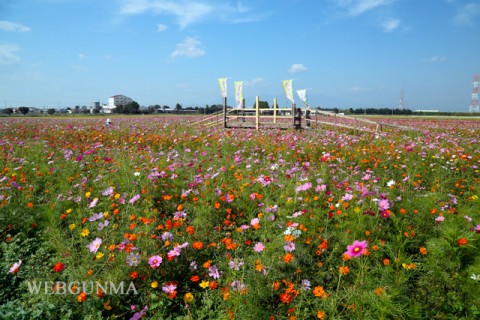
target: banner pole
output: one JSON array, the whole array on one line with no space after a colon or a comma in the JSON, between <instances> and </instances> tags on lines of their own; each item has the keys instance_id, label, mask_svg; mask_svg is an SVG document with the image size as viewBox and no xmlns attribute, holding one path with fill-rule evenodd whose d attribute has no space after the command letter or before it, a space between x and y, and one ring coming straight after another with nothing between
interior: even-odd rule
<instances>
[{"instance_id":1,"label":"banner pole","mask_svg":"<svg viewBox=\"0 0 480 320\"><path fill-rule=\"evenodd\" d=\"M223 100L223 122L224 126L222 127L227 128L227 97L224 97Z\"/></svg>"}]
</instances>

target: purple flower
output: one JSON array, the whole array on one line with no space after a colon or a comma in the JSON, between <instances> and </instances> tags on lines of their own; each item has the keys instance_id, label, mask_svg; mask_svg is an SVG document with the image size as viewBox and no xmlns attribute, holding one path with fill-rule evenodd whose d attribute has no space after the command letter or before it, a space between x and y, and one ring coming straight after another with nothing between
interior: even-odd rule
<instances>
[{"instance_id":1,"label":"purple flower","mask_svg":"<svg viewBox=\"0 0 480 320\"><path fill-rule=\"evenodd\" d=\"M218 268L214 265L213 265L209 267L209 276L215 279L221 278L220 277L221 275L219 271L218 272Z\"/></svg>"},{"instance_id":2,"label":"purple flower","mask_svg":"<svg viewBox=\"0 0 480 320\"><path fill-rule=\"evenodd\" d=\"M148 306L146 306L140 311L135 313L132 318L129 319L131 320L138 320L142 318L145 314L148 309ZM136 308L132 308L133 311Z\"/></svg>"},{"instance_id":3,"label":"purple flower","mask_svg":"<svg viewBox=\"0 0 480 320\"><path fill-rule=\"evenodd\" d=\"M101 238L97 238L91 242L87 247L88 248L90 252L95 253L97 252L102 242L102 240Z\"/></svg>"},{"instance_id":4,"label":"purple flower","mask_svg":"<svg viewBox=\"0 0 480 320\"><path fill-rule=\"evenodd\" d=\"M291 252L295 250L295 243L293 242L287 242L284 247L284 250L288 252Z\"/></svg>"},{"instance_id":5,"label":"purple flower","mask_svg":"<svg viewBox=\"0 0 480 320\"><path fill-rule=\"evenodd\" d=\"M303 290L310 290L311 286L311 282L309 280L305 279L303 279L301 285Z\"/></svg>"},{"instance_id":6,"label":"purple flower","mask_svg":"<svg viewBox=\"0 0 480 320\"><path fill-rule=\"evenodd\" d=\"M140 195L138 194L134 196L129 200L129 204L133 204L138 200L140 199Z\"/></svg>"},{"instance_id":7,"label":"purple flower","mask_svg":"<svg viewBox=\"0 0 480 320\"><path fill-rule=\"evenodd\" d=\"M355 240L353 244L347 246L347 251L343 254L346 254L350 256L351 257L358 257L365 253L365 251L368 246L368 245L367 241L361 241Z\"/></svg>"},{"instance_id":8,"label":"purple flower","mask_svg":"<svg viewBox=\"0 0 480 320\"><path fill-rule=\"evenodd\" d=\"M105 220L104 222L100 222L98 226L98 230L102 230L104 228L109 225L109 220Z\"/></svg>"},{"instance_id":9,"label":"purple flower","mask_svg":"<svg viewBox=\"0 0 480 320\"><path fill-rule=\"evenodd\" d=\"M113 193L113 187L110 187L108 188L102 192L102 195L105 196L111 196Z\"/></svg>"},{"instance_id":10,"label":"purple flower","mask_svg":"<svg viewBox=\"0 0 480 320\"><path fill-rule=\"evenodd\" d=\"M141 258L139 253L131 253L127 256L126 261L127 265L131 267L133 266L137 266L140 262Z\"/></svg>"},{"instance_id":11,"label":"purple flower","mask_svg":"<svg viewBox=\"0 0 480 320\"><path fill-rule=\"evenodd\" d=\"M96 206L99 199L98 198L94 198L91 203L90 202L89 208L92 208Z\"/></svg>"},{"instance_id":12,"label":"purple flower","mask_svg":"<svg viewBox=\"0 0 480 320\"><path fill-rule=\"evenodd\" d=\"M103 216L103 212L101 212L96 214L95 214L92 216L88 218L88 221L92 222L102 218Z\"/></svg>"},{"instance_id":13,"label":"purple flower","mask_svg":"<svg viewBox=\"0 0 480 320\"><path fill-rule=\"evenodd\" d=\"M150 266L150 267L154 268L154 269L159 267L163 260L160 256L156 255L154 256L153 256L148 259L148 263Z\"/></svg>"},{"instance_id":14,"label":"purple flower","mask_svg":"<svg viewBox=\"0 0 480 320\"><path fill-rule=\"evenodd\" d=\"M173 294L175 291L177 287L175 284L169 283L167 284L162 287L162 291L167 294Z\"/></svg>"},{"instance_id":15,"label":"purple flower","mask_svg":"<svg viewBox=\"0 0 480 320\"><path fill-rule=\"evenodd\" d=\"M238 271L239 269L240 271L240 267L244 265L244 262L243 261L239 261L237 259L229 261L229 266L230 268Z\"/></svg>"},{"instance_id":16,"label":"purple flower","mask_svg":"<svg viewBox=\"0 0 480 320\"><path fill-rule=\"evenodd\" d=\"M478 225L476 225L473 229L476 233L480 233L480 224Z\"/></svg>"},{"instance_id":17,"label":"purple flower","mask_svg":"<svg viewBox=\"0 0 480 320\"><path fill-rule=\"evenodd\" d=\"M263 244L264 243L259 242L257 243L256 243L254 247L254 251L258 253L264 251L265 247Z\"/></svg>"}]
</instances>

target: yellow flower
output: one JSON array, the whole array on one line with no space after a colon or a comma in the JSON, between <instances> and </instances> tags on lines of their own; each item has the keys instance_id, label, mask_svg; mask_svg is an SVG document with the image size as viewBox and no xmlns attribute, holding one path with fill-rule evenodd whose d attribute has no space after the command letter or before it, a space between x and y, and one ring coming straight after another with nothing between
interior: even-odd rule
<instances>
[{"instance_id":1,"label":"yellow flower","mask_svg":"<svg viewBox=\"0 0 480 320\"><path fill-rule=\"evenodd\" d=\"M120 194L118 193L117 192L114 196L115 199L119 199L120 198Z\"/></svg>"},{"instance_id":2,"label":"yellow flower","mask_svg":"<svg viewBox=\"0 0 480 320\"><path fill-rule=\"evenodd\" d=\"M86 192L85 195L88 199L91 195L91 192Z\"/></svg>"},{"instance_id":3,"label":"yellow flower","mask_svg":"<svg viewBox=\"0 0 480 320\"><path fill-rule=\"evenodd\" d=\"M199 284L201 288L205 289L205 288L209 287L209 282L204 280Z\"/></svg>"},{"instance_id":4,"label":"yellow flower","mask_svg":"<svg viewBox=\"0 0 480 320\"><path fill-rule=\"evenodd\" d=\"M151 287L155 289L156 288L158 287L158 282L157 281L153 281L151 284Z\"/></svg>"},{"instance_id":5,"label":"yellow flower","mask_svg":"<svg viewBox=\"0 0 480 320\"><path fill-rule=\"evenodd\" d=\"M111 310L112 308L110 305L110 300L107 301L107 302L103 304L105 310Z\"/></svg>"},{"instance_id":6,"label":"yellow flower","mask_svg":"<svg viewBox=\"0 0 480 320\"><path fill-rule=\"evenodd\" d=\"M66 212L66 213L70 213L74 210L70 208L71 209L67 209Z\"/></svg>"},{"instance_id":7,"label":"yellow flower","mask_svg":"<svg viewBox=\"0 0 480 320\"><path fill-rule=\"evenodd\" d=\"M193 301L194 299L194 297L192 293L188 292L184 295L184 299L183 297L185 303L189 303Z\"/></svg>"},{"instance_id":8,"label":"yellow flower","mask_svg":"<svg viewBox=\"0 0 480 320\"><path fill-rule=\"evenodd\" d=\"M72 230L74 230L76 227L76 225L72 223L72 224L69 225L69 229Z\"/></svg>"},{"instance_id":9,"label":"yellow flower","mask_svg":"<svg viewBox=\"0 0 480 320\"><path fill-rule=\"evenodd\" d=\"M107 212L104 212L104 218L108 219L109 217L109 212L105 211Z\"/></svg>"},{"instance_id":10,"label":"yellow flower","mask_svg":"<svg viewBox=\"0 0 480 320\"><path fill-rule=\"evenodd\" d=\"M359 213L361 212L361 208L359 207L355 207L354 209L354 213L358 214Z\"/></svg>"},{"instance_id":11,"label":"yellow flower","mask_svg":"<svg viewBox=\"0 0 480 320\"><path fill-rule=\"evenodd\" d=\"M82 229L81 233L79 234L83 237L84 237L88 236L90 233L90 231L88 229Z\"/></svg>"},{"instance_id":12,"label":"yellow flower","mask_svg":"<svg viewBox=\"0 0 480 320\"><path fill-rule=\"evenodd\" d=\"M97 252L96 257L97 260L101 259L104 255L102 252Z\"/></svg>"}]
</instances>

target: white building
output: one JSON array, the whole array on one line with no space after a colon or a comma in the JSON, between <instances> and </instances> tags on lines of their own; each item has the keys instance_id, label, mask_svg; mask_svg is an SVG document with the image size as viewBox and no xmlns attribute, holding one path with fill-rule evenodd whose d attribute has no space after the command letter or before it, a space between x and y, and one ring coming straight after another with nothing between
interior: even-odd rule
<instances>
[{"instance_id":1,"label":"white building","mask_svg":"<svg viewBox=\"0 0 480 320\"><path fill-rule=\"evenodd\" d=\"M103 105L102 108L104 113L112 113L116 108L116 107L121 105L124 106L134 101L130 98L123 95L115 95L108 98L108 105Z\"/></svg>"}]
</instances>

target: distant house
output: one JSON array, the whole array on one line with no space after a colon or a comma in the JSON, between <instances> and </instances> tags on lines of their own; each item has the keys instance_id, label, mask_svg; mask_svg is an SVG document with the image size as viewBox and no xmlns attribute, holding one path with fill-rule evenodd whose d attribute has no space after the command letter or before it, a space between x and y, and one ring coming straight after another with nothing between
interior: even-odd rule
<instances>
[{"instance_id":1,"label":"distant house","mask_svg":"<svg viewBox=\"0 0 480 320\"><path fill-rule=\"evenodd\" d=\"M126 105L134 101L130 98L123 95L116 95L109 97L107 105L103 105L101 110L105 113L113 113L113 112L117 107L118 106L122 105Z\"/></svg>"}]
</instances>

